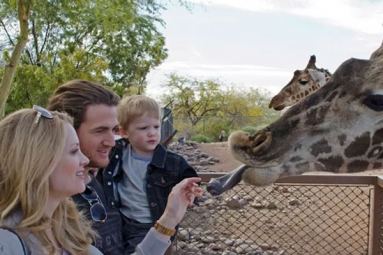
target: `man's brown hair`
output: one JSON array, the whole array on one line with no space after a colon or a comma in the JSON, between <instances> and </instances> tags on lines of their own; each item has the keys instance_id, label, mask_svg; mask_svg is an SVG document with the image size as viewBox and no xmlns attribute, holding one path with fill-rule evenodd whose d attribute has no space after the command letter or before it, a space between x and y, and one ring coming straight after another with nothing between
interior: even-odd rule
<instances>
[{"instance_id":1,"label":"man's brown hair","mask_svg":"<svg viewBox=\"0 0 383 255\"><path fill-rule=\"evenodd\" d=\"M82 80L72 80L68 82L59 86L53 94L50 99L47 106L47 110L54 111L65 112L74 118L74 127L77 131L83 121L84 117L86 111L88 106L93 105L98 105L117 106L121 98L110 89L106 87L96 83L90 81Z\"/></svg>"}]
</instances>

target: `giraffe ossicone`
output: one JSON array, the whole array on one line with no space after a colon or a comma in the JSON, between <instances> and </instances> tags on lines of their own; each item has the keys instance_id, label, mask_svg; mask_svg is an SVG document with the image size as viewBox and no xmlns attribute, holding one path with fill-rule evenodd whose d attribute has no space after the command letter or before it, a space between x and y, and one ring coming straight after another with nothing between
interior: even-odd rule
<instances>
[{"instance_id":1,"label":"giraffe ossicone","mask_svg":"<svg viewBox=\"0 0 383 255\"><path fill-rule=\"evenodd\" d=\"M383 168L383 45L371 55L369 60L351 58L339 66L331 78L326 84L291 107L278 120L252 135L242 131L237 131L231 134L228 141L230 151L235 158L244 164L223 177L211 180L207 188L212 195L219 195L236 185L242 180L253 185L262 186L274 183L278 178L296 175L312 171L324 171L338 173L350 173Z\"/></svg>"},{"instance_id":2,"label":"giraffe ossicone","mask_svg":"<svg viewBox=\"0 0 383 255\"><path fill-rule=\"evenodd\" d=\"M292 106L304 98L313 93L318 89L324 85L331 77L331 73L327 69L321 68L317 68L315 64L316 62L316 55L311 55L308 64L304 70L296 70L290 82L275 96L270 100L269 108L272 108L276 110L282 110L286 107Z\"/></svg>"}]
</instances>

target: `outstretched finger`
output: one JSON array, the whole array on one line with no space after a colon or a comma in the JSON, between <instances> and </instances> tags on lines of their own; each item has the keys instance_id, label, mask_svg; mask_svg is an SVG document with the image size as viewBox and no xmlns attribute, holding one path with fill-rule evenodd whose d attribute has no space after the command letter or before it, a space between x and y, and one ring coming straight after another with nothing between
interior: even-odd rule
<instances>
[{"instance_id":1,"label":"outstretched finger","mask_svg":"<svg viewBox=\"0 0 383 255\"><path fill-rule=\"evenodd\" d=\"M179 187L180 189L184 189L189 186L193 186L197 185L197 186L199 185L195 183L201 181L201 178L197 177L193 177L191 178L187 178L182 181L177 185L174 187Z\"/></svg>"}]
</instances>

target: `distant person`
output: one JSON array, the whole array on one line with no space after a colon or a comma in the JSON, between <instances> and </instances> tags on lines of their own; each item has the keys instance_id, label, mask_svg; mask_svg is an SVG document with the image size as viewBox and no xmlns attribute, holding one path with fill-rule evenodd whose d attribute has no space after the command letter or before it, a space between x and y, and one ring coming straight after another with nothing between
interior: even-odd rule
<instances>
[{"instance_id":1,"label":"distant person","mask_svg":"<svg viewBox=\"0 0 383 255\"><path fill-rule=\"evenodd\" d=\"M161 107L153 98L141 95L123 97L117 108L120 135L124 138L116 141L116 145L112 152L111 161L104 172L113 172L114 177L110 180L117 188L118 197L113 198L119 200L121 204L120 210L123 219L124 231L125 254L133 253L137 245L141 242L163 213L170 193L173 187L185 178L198 176L194 168L190 166L184 158L179 155L169 151L160 144L161 132ZM168 249L167 254L172 254L171 249ZM174 240L175 230L172 234L172 240ZM108 200L114 199L108 196Z\"/></svg>"},{"instance_id":2,"label":"distant person","mask_svg":"<svg viewBox=\"0 0 383 255\"><path fill-rule=\"evenodd\" d=\"M186 139L186 137L182 136L178 138L178 144L183 145Z\"/></svg>"},{"instance_id":3,"label":"distant person","mask_svg":"<svg viewBox=\"0 0 383 255\"><path fill-rule=\"evenodd\" d=\"M219 135L219 141L222 142L226 140L226 134L225 130L222 130Z\"/></svg>"}]
</instances>

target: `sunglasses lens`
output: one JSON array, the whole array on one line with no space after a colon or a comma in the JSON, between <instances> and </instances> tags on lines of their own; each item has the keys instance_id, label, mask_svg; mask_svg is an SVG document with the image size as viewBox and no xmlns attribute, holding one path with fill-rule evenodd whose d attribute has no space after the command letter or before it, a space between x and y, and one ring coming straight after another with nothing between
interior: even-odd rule
<instances>
[{"instance_id":1,"label":"sunglasses lens","mask_svg":"<svg viewBox=\"0 0 383 255\"><path fill-rule=\"evenodd\" d=\"M90 209L91 216L94 221L99 222L104 222L106 220L107 216L104 206L100 203L95 203Z\"/></svg>"},{"instance_id":2,"label":"sunglasses lens","mask_svg":"<svg viewBox=\"0 0 383 255\"><path fill-rule=\"evenodd\" d=\"M98 199L97 194L93 191L95 190L93 190L88 187L87 187L85 191L82 193L80 194L87 200L96 200Z\"/></svg>"},{"instance_id":3,"label":"sunglasses lens","mask_svg":"<svg viewBox=\"0 0 383 255\"><path fill-rule=\"evenodd\" d=\"M51 112L42 107L35 105L34 104L33 108L35 111L39 113L46 118L51 119L53 118L53 116Z\"/></svg>"}]
</instances>

